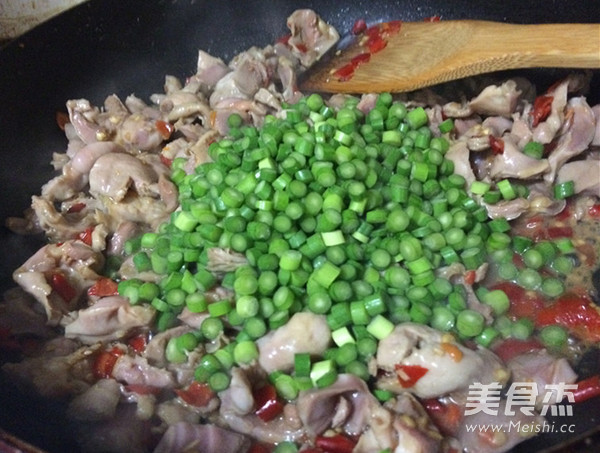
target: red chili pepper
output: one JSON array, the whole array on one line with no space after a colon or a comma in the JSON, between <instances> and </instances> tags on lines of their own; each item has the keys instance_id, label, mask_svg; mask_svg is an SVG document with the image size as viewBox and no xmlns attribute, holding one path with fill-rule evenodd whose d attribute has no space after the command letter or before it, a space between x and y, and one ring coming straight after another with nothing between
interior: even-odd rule
<instances>
[{"instance_id":1,"label":"red chili pepper","mask_svg":"<svg viewBox=\"0 0 600 453\"><path fill-rule=\"evenodd\" d=\"M159 395L162 390L161 388L149 385L139 384L130 384L123 387L128 392L135 393L139 395Z\"/></svg>"},{"instance_id":2,"label":"red chili pepper","mask_svg":"<svg viewBox=\"0 0 600 453\"><path fill-rule=\"evenodd\" d=\"M591 342L596 342L600 341L600 307L593 303L587 296L570 293L558 298L555 303L538 311L535 318L535 322L538 327L541 327L549 325L558 324L568 329L570 333L584 341Z\"/></svg>"},{"instance_id":3,"label":"red chili pepper","mask_svg":"<svg viewBox=\"0 0 600 453\"><path fill-rule=\"evenodd\" d=\"M186 390L176 389L175 392L182 400L191 405L198 407L202 407L206 406L215 395L214 393L206 383L200 383L196 381L193 381Z\"/></svg>"},{"instance_id":4,"label":"red chili pepper","mask_svg":"<svg viewBox=\"0 0 600 453\"><path fill-rule=\"evenodd\" d=\"M493 135L489 135L489 143L491 150L493 154L503 154L504 150L504 142L502 139L494 137Z\"/></svg>"},{"instance_id":5,"label":"red chili pepper","mask_svg":"<svg viewBox=\"0 0 600 453\"><path fill-rule=\"evenodd\" d=\"M370 61L371 55L368 53L362 53L357 55L351 59L351 64L356 68L360 65L364 63L366 63Z\"/></svg>"},{"instance_id":6,"label":"red chili pepper","mask_svg":"<svg viewBox=\"0 0 600 453\"><path fill-rule=\"evenodd\" d=\"M271 453L273 449L271 446L261 443L254 442L251 446L247 453ZM307 450L303 450L303 453L306 451Z\"/></svg>"},{"instance_id":7,"label":"red chili pepper","mask_svg":"<svg viewBox=\"0 0 600 453\"><path fill-rule=\"evenodd\" d=\"M276 42L278 43L285 44L287 45L289 41L290 37L291 39L291 34L289 34L279 37Z\"/></svg>"},{"instance_id":8,"label":"red chili pepper","mask_svg":"<svg viewBox=\"0 0 600 453\"><path fill-rule=\"evenodd\" d=\"M128 344L133 350L135 352L139 354L143 353L147 345L148 341L147 335L143 334L139 334L129 339Z\"/></svg>"},{"instance_id":9,"label":"red chili pepper","mask_svg":"<svg viewBox=\"0 0 600 453\"><path fill-rule=\"evenodd\" d=\"M82 232L78 234L77 239L81 240L81 241L90 246L92 245L92 236L94 229L94 227L88 227L87 229Z\"/></svg>"},{"instance_id":10,"label":"red chili pepper","mask_svg":"<svg viewBox=\"0 0 600 453\"><path fill-rule=\"evenodd\" d=\"M171 168L173 161L173 160L168 158L162 154L160 154L160 159L161 163L167 167L167 168Z\"/></svg>"},{"instance_id":11,"label":"red chili pepper","mask_svg":"<svg viewBox=\"0 0 600 453\"><path fill-rule=\"evenodd\" d=\"M55 115L56 122L60 130L64 131L65 127L66 124L70 123L70 119L68 114L66 112L58 111L57 111Z\"/></svg>"},{"instance_id":12,"label":"red chili pepper","mask_svg":"<svg viewBox=\"0 0 600 453\"><path fill-rule=\"evenodd\" d=\"M315 446L321 449L326 453L351 453L356 445L356 442L348 437L342 434L337 434L332 436L317 436L315 440Z\"/></svg>"},{"instance_id":13,"label":"red chili pepper","mask_svg":"<svg viewBox=\"0 0 600 453\"><path fill-rule=\"evenodd\" d=\"M115 346L111 350L105 351L101 351L96 357L94 362L92 371L95 377L99 379L104 378L108 378L112 377L112 372L118 358L124 354L123 350Z\"/></svg>"},{"instance_id":14,"label":"red chili pepper","mask_svg":"<svg viewBox=\"0 0 600 453\"><path fill-rule=\"evenodd\" d=\"M368 28L364 31L364 34L370 38L374 38L380 36L381 30L381 24L377 24Z\"/></svg>"},{"instance_id":15,"label":"red chili pepper","mask_svg":"<svg viewBox=\"0 0 600 453\"><path fill-rule=\"evenodd\" d=\"M53 290L66 302L70 302L77 294L76 290L73 288L67 279L63 274L57 272L51 275L49 283Z\"/></svg>"},{"instance_id":16,"label":"red chili pepper","mask_svg":"<svg viewBox=\"0 0 600 453\"><path fill-rule=\"evenodd\" d=\"M475 282L476 276L476 272L473 270L468 270L470 271L466 271L463 278L465 283L468 285L473 285Z\"/></svg>"},{"instance_id":17,"label":"red chili pepper","mask_svg":"<svg viewBox=\"0 0 600 453\"><path fill-rule=\"evenodd\" d=\"M588 378L582 380L577 383L577 390L573 391L574 402L579 403L587 400L592 398L600 396L600 375L595 375Z\"/></svg>"},{"instance_id":18,"label":"red chili pepper","mask_svg":"<svg viewBox=\"0 0 600 453\"><path fill-rule=\"evenodd\" d=\"M390 33L394 33L398 32L401 28L402 24L402 20L393 20L395 21L390 21L384 24L387 26L385 27L387 32Z\"/></svg>"},{"instance_id":19,"label":"red chili pepper","mask_svg":"<svg viewBox=\"0 0 600 453\"><path fill-rule=\"evenodd\" d=\"M523 259L521 255L517 253L513 253L512 260L513 264L519 269L523 269L525 266Z\"/></svg>"},{"instance_id":20,"label":"red chili pepper","mask_svg":"<svg viewBox=\"0 0 600 453\"><path fill-rule=\"evenodd\" d=\"M561 227L555 226L554 227L550 227L546 229L545 236L546 239L567 238L573 238L573 228L566 226Z\"/></svg>"},{"instance_id":21,"label":"red chili pepper","mask_svg":"<svg viewBox=\"0 0 600 453\"><path fill-rule=\"evenodd\" d=\"M567 202L567 203L564 209L554 217L555 220L560 222L564 222L570 219L572 215L572 208L571 203Z\"/></svg>"},{"instance_id":22,"label":"red chili pepper","mask_svg":"<svg viewBox=\"0 0 600 453\"><path fill-rule=\"evenodd\" d=\"M67 213L77 213L82 211L86 206L86 204L82 202L79 202L72 205L71 205L67 211Z\"/></svg>"},{"instance_id":23,"label":"red chili pepper","mask_svg":"<svg viewBox=\"0 0 600 453\"><path fill-rule=\"evenodd\" d=\"M359 19L357 20L356 20L352 28L352 34L357 35L365 31L367 27L366 23L364 19Z\"/></svg>"},{"instance_id":24,"label":"red chili pepper","mask_svg":"<svg viewBox=\"0 0 600 453\"><path fill-rule=\"evenodd\" d=\"M442 433L448 436L454 436L460 427L462 422L462 413L459 405L451 402L445 403L440 402L438 399L432 398L430 399L422 400L423 406L434 423Z\"/></svg>"},{"instance_id":25,"label":"red chili pepper","mask_svg":"<svg viewBox=\"0 0 600 453\"><path fill-rule=\"evenodd\" d=\"M528 219L527 218L526 228L529 229L536 229L540 227L544 220L543 216L537 215L533 216Z\"/></svg>"},{"instance_id":26,"label":"red chili pepper","mask_svg":"<svg viewBox=\"0 0 600 453\"><path fill-rule=\"evenodd\" d=\"M161 120L156 120L155 125L157 130L165 140L169 139L172 134L174 130L174 128L172 124L168 122Z\"/></svg>"},{"instance_id":27,"label":"red chili pepper","mask_svg":"<svg viewBox=\"0 0 600 453\"><path fill-rule=\"evenodd\" d=\"M506 362L519 355L539 350L543 348L543 346L537 339L520 340L512 338L508 338L503 340L493 347L493 352L505 362Z\"/></svg>"},{"instance_id":28,"label":"red chili pepper","mask_svg":"<svg viewBox=\"0 0 600 453\"><path fill-rule=\"evenodd\" d=\"M429 370L419 365L406 365L398 364L394 366L400 383L403 388L413 387Z\"/></svg>"},{"instance_id":29,"label":"red chili pepper","mask_svg":"<svg viewBox=\"0 0 600 453\"><path fill-rule=\"evenodd\" d=\"M369 50L372 54L376 53L384 49L387 45L387 41L385 40L380 36L376 36L369 39L366 43L369 49Z\"/></svg>"},{"instance_id":30,"label":"red chili pepper","mask_svg":"<svg viewBox=\"0 0 600 453\"><path fill-rule=\"evenodd\" d=\"M588 215L593 218L596 219L600 219L600 204L595 204L588 209Z\"/></svg>"},{"instance_id":31,"label":"red chili pepper","mask_svg":"<svg viewBox=\"0 0 600 453\"><path fill-rule=\"evenodd\" d=\"M351 79L354 73L355 66L351 63L349 63L337 69L333 74L337 77L339 81L346 81Z\"/></svg>"},{"instance_id":32,"label":"red chili pepper","mask_svg":"<svg viewBox=\"0 0 600 453\"><path fill-rule=\"evenodd\" d=\"M308 50L308 49L306 45L302 43L299 43L295 45L296 49L302 53L306 53Z\"/></svg>"},{"instance_id":33,"label":"red chili pepper","mask_svg":"<svg viewBox=\"0 0 600 453\"><path fill-rule=\"evenodd\" d=\"M533 110L531 111L532 121L532 126L537 126L541 122L547 119L551 112L552 104L554 97L552 96L543 95L537 97L534 101Z\"/></svg>"},{"instance_id":34,"label":"red chili pepper","mask_svg":"<svg viewBox=\"0 0 600 453\"><path fill-rule=\"evenodd\" d=\"M284 405L278 398L276 390L274 386L269 384L266 384L261 387L254 390L253 394L255 403L255 414L265 422L267 422L278 416L283 410Z\"/></svg>"},{"instance_id":35,"label":"red chili pepper","mask_svg":"<svg viewBox=\"0 0 600 453\"><path fill-rule=\"evenodd\" d=\"M93 296L104 297L118 295L118 284L114 281L112 279L103 277L99 279L88 289L87 293L89 296Z\"/></svg>"}]
</instances>

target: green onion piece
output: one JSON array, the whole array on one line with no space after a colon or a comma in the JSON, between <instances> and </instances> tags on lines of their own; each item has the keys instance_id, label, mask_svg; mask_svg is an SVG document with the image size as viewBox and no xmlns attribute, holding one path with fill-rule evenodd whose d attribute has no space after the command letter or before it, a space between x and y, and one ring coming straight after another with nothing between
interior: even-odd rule
<instances>
[{"instance_id":1,"label":"green onion piece","mask_svg":"<svg viewBox=\"0 0 600 453\"><path fill-rule=\"evenodd\" d=\"M493 290L486 292L482 299L483 303L490 306L493 310L496 315L501 315L507 312L510 307L510 301L508 297L504 291L497 289L499 290Z\"/></svg>"},{"instance_id":2,"label":"green onion piece","mask_svg":"<svg viewBox=\"0 0 600 453\"><path fill-rule=\"evenodd\" d=\"M237 343L233 350L233 355L235 362L241 365L248 364L254 360L258 359L258 350L256 344L251 340L245 340Z\"/></svg>"},{"instance_id":3,"label":"green onion piece","mask_svg":"<svg viewBox=\"0 0 600 453\"><path fill-rule=\"evenodd\" d=\"M529 268L521 270L517 277L517 281L519 285L526 289L533 290L537 289L541 286L542 282L542 278L540 274L534 269Z\"/></svg>"},{"instance_id":4,"label":"green onion piece","mask_svg":"<svg viewBox=\"0 0 600 453\"><path fill-rule=\"evenodd\" d=\"M524 340L529 338L533 332L534 328L534 325L532 321L526 318L521 318L513 323L511 327L511 335L512 337L520 340Z\"/></svg>"},{"instance_id":5,"label":"green onion piece","mask_svg":"<svg viewBox=\"0 0 600 453\"><path fill-rule=\"evenodd\" d=\"M538 142L532 141L526 144L523 148L523 154L524 154L535 159L542 159L544 152L544 145Z\"/></svg>"},{"instance_id":6,"label":"green onion piece","mask_svg":"<svg viewBox=\"0 0 600 453\"><path fill-rule=\"evenodd\" d=\"M412 129L417 129L427 124L428 120L427 113L423 107L418 107L409 111L406 116L406 120Z\"/></svg>"},{"instance_id":7,"label":"green onion piece","mask_svg":"<svg viewBox=\"0 0 600 453\"><path fill-rule=\"evenodd\" d=\"M483 330L485 326L485 320L482 314L476 311L469 309L465 309L458 314L456 320L456 326L457 330L460 334L470 338L475 337L480 334Z\"/></svg>"},{"instance_id":8,"label":"green onion piece","mask_svg":"<svg viewBox=\"0 0 600 453\"><path fill-rule=\"evenodd\" d=\"M544 294L550 297L557 297L563 294L565 290L565 285L561 280L552 277L548 277L543 280L541 285L541 289Z\"/></svg>"},{"instance_id":9,"label":"green onion piece","mask_svg":"<svg viewBox=\"0 0 600 453\"><path fill-rule=\"evenodd\" d=\"M571 273L574 267L574 264L572 258L565 256L557 256L550 264L550 268L559 274L565 276Z\"/></svg>"},{"instance_id":10,"label":"green onion piece","mask_svg":"<svg viewBox=\"0 0 600 453\"><path fill-rule=\"evenodd\" d=\"M438 127L441 134L442 133L443 134L451 132L454 128L454 123L452 119L451 118L447 118L447 119L441 122Z\"/></svg>"},{"instance_id":11,"label":"green onion piece","mask_svg":"<svg viewBox=\"0 0 600 453\"><path fill-rule=\"evenodd\" d=\"M539 333L539 337L542 342L546 347L559 349L563 347L567 344L568 337L568 333L563 327L556 325L550 325L542 328Z\"/></svg>"},{"instance_id":12,"label":"green onion piece","mask_svg":"<svg viewBox=\"0 0 600 453\"><path fill-rule=\"evenodd\" d=\"M517 198L517 195L515 189L511 183L508 179L503 179L505 180L498 181L496 185L502 196L505 200L511 200Z\"/></svg>"},{"instance_id":13,"label":"green onion piece","mask_svg":"<svg viewBox=\"0 0 600 453\"><path fill-rule=\"evenodd\" d=\"M575 193L575 185L574 181L567 181L562 183L556 184L553 189L554 197L559 200L565 199L574 195Z\"/></svg>"},{"instance_id":14,"label":"green onion piece","mask_svg":"<svg viewBox=\"0 0 600 453\"><path fill-rule=\"evenodd\" d=\"M296 353L294 357L294 373L296 377L309 377L311 368L311 361L310 354L306 353Z\"/></svg>"},{"instance_id":15,"label":"green onion piece","mask_svg":"<svg viewBox=\"0 0 600 453\"><path fill-rule=\"evenodd\" d=\"M394 329L394 324L387 319L381 315L376 315L367 326L367 331L372 335L379 340L382 340L391 334Z\"/></svg>"},{"instance_id":16,"label":"green onion piece","mask_svg":"<svg viewBox=\"0 0 600 453\"><path fill-rule=\"evenodd\" d=\"M223 371L219 371L212 374L208 379L208 384L211 389L215 392L219 392L225 390L229 387L231 379L229 375Z\"/></svg>"},{"instance_id":17,"label":"green onion piece","mask_svg":"<svg viewBox=\"0 0 600 453\"><path fill-rule=\"evenodd\" d=\"M482 346L488 348L491 346L495 339L499 337L500 333L497 329L491 326L486 326L483 330L475 339L476 342Z\"/></svg>"},{"instance_id":18,"label":"green onion piece","mask_svg":"<svg viewBox=\"0 0 600 453\"><path fill-rule=\"evenodd\" d=\"M223 316L229 313L233 309L229 300L222 300L220 301L214 302L208 305L208 311L211 317L218 317Z\"/></svg>"},{"instance_id":19,"label":"green onion piece","mask_svg":"<svg viewBox=\"0 0 600 453\"><path fill-rule=\"evenodd\" d=\"M488 183L480 181L473 181L471 185L470 190L473 194L479 195L483 195L490 191L491 185Z\"/></svg>"},{"instance_id":20,"label":"green onion piece","mask_svg":"<svg viewBox=\"0 0 600 453\"><path fill-rule=\"evenodd\" d=\"M445 331L449 331L453 329L455 325L455 317L451 310L443 306L435 306L432 311L431 326L438 330Z\"/></svg>"},{"instance_id":21,"label":"green onion piece","mask_svg":"<svg viewBox=\"0 0 600 453\"><path fill-rule=\"evenodd\" d=\"M318 381L329 373L335 370L334 360L323 360L321 361L315 362L312 366L310 373L310 378L316 386Z\"/></svg>"}]
</instances>

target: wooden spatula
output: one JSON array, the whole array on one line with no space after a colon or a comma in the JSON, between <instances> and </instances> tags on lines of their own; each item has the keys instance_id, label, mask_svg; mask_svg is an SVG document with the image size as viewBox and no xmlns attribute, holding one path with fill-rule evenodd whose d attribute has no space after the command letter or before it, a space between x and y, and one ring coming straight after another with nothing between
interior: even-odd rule
<instances>
[{"instance_id":1,"label":"wooden spatula","mask_svg":"<svg viewBox=\"0 0 600 453\"><path fill-rule=\"evenodd\" d=\"M520 25L473 20L443 21L436 22L390 22L376 25L357 36L352 44L337 53L329 60L308 71L300 85L301 89L307 91L355 93L376 92L400 92L412 90L472 75L508 69L540 67L585 68L600 68L600 24L560 24Z\"/></svg>"}]
</instances>

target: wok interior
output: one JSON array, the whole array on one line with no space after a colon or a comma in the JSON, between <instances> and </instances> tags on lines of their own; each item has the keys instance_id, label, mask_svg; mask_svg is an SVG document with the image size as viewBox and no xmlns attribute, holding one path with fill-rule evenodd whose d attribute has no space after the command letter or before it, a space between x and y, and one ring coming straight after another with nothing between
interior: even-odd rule
<instances>
[{"instance_id":1,"label":"wok interior","mask_svg":"<svg viewBox=\"0 0 600 453\"><path fill-rule=\"evenodd\" d=\"M0 122L5 128L0 181L7 197L0 206L2 218L21 214L31 197L54 173L48 164L52 151L63 151L64 139L54 120L56 111L64 110L65 101L75 96L101 102L105 95L113 92L123 96L133 93L142 98L160 90L166 73L182 78L193 72L198 49L204 49L227 60L250 44L265 45L285 33L285 19L299 5L292 1L282 1L275 4L253 0L245 2L243 9L238 2L156 2L105 0L82 5L32 32L8 46L0 55L0 79L4 85L0 97L5 108L0 111ZM373 22L391 19L418 20L435 14L448 19L472 18L518 22L593 22L599 20L584 2L557 2L550 9L544 1L527 2L509 1L476 5L468 1L448 3L436 0L425 5L414 1L356 2L305 2L300 6L313 8L343 33L349 30L356 19L363 18ZM51 451L74 451L68 428L64 423L64 408L19 393L0 376L2 407L0 411L0 425L22 437ZM3 290L12 286L11 272L36 250L43 240L15 236L2 227L0 238L4 252L0 275ZM519 71L541 87L547 87L563 75L565 70ZM590 415L577 420L578 431L583 432L597 425L598 410L591 400L576 413ZM551 435L536 438L519 446L519 451L530 451L555 445L562 440L560 436ZM593 77L590 102L598 102L600 74ZM597 353L582 360L585 367L598 366Z\"/></svg>"}]
</instances>

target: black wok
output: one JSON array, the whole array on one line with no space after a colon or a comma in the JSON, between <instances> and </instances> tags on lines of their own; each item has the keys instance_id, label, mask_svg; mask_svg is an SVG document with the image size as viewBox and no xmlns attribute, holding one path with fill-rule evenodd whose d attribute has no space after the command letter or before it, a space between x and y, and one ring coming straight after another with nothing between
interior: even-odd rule
<instances>
[{"instance_id":1,"label":"black wok","mask_svg":"<svg viewBox=\"0 0 600 453\"><path fill-rule=\"evenodd\" d=\"M165 73L182 78L194 73L197 50L201 48L226 60L253 44L264 46L286 33L285 22L288 15L299 7L312 7L343 34L348 32L356 19L363 18L371 22L391 19L418 20L438 14L444 19L481 19L522 23L567 22L600 22L600 6L595 2L560 0L504 0L500 1L446 0L417 1L413 0L357 1L281 0L270 2L259 0L229 1L181 0L93 0L69 11L0 49L0 185L5 198L0 204L1 224L9 216L19 216L28 205L30 198L53 173L50 163L52 151L64 151L66 142L55 121L55 113L63 108L67 99L86 98L97 104L112 92L124 97L132 92L145 100L152 93L162 91ZM61 407L18 393L0 375L0 427L48 451L75 451ZM519 446L518 451L526 452L558 449L567 441L586 437L600 425L600 405L597 399L574 408L574 416L566 421L575 425L575 433L542 435ZM12 287L11 272L38 248L43 238L18 238L1 225L0 230L0 290ZM559 71L531 71L526 74L543 88L560 76ZM581 376L598 371L598 354L591 354L581 365ZM600 101L600 74L595 74L590 98L594 103ZM592 444L589 451L597 451Z\"/></svg>"}]
</instances>

